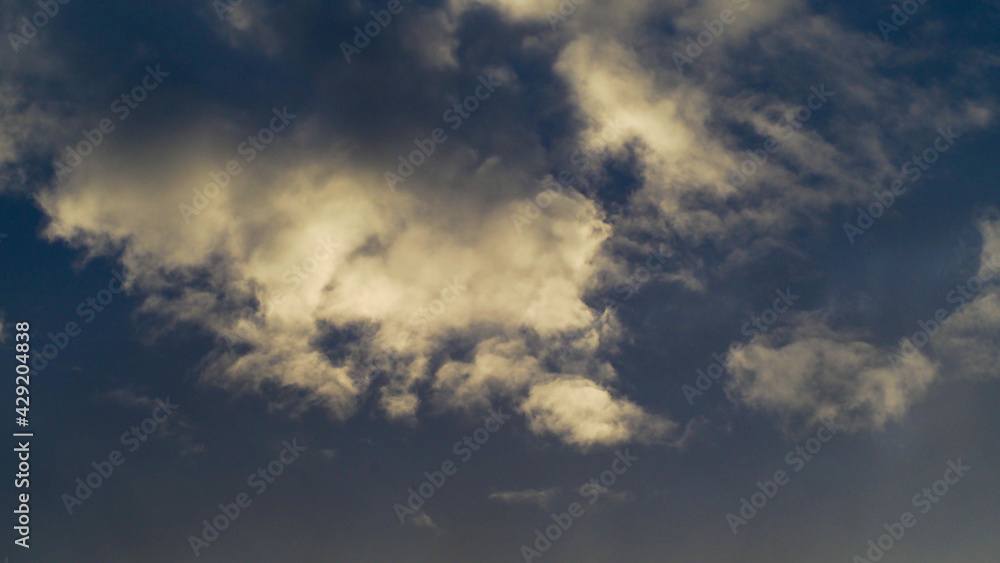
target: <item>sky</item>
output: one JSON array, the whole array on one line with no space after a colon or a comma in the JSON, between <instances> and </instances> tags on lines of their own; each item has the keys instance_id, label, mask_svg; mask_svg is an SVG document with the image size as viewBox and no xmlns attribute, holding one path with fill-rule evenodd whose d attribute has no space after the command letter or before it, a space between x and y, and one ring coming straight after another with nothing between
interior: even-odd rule
<instances>
[{"instance_id":1,"label":"sky","mask_svg":"<svg viewBox=\"0 0 1000 563\"><path fill-rule=\"evenodd\" d=\"M1000 424L1000 162L1000 2L759 0L118 1L8 0L0 9L0 349L8 413L5 561L567 562L993 562L1000 551L997 428Z\"/></svg>"}]
</instances>

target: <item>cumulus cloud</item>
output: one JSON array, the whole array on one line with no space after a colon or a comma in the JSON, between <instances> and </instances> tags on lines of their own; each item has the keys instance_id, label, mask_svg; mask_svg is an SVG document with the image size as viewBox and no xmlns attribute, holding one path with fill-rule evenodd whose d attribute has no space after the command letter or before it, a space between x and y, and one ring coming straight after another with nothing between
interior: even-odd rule
<instances>
[{"instance_id":1,"label":"cumulus cloud","mask_svg":"<svg viewBox=\"0 0 1000 563\"><path fill-rule=\"evenodd\" d=\"M863 332L831 329L821 312L799 315L790 327L768 335L761 341L731 352L727 358L727 368L732 377L725 388L731 399L747 406L776 414L786 420L813 424L825 419L845 421L854 428L871 427L878 428L890 421L899 420L911 405L920 400L935 381L964 378L992 378L1000 376L1000 295L996 281L998 268L996 251L1000 249L1000 221L993 210L987 218L978 223L983 242L975 282L965 292L974 294L971 300L956 292L949 293L947 301L957 307L952 311L941 309L945 322L938 324L933 315L927 315L932 334L902 339L895 350L883 350L867 342Z\"/></svg>"},{"instance_id":2,"label":"cumulus cloud","mask_svg":"<svg viewBox=\"0 0 1000 563\"><path fill-rule=\"evenodd\" d=\"M546 220L519 234L510 221L515 201L484 201L485 187L511 179L511 172L496 163L488 173L459 177L430 191L424 180L415 178L388 200L380 171L348 160L310 154L309 122L286 132L235 176L195 216L173 211L181 204L194 206L202 185L239 154L219 131L238 131L241 124L220 114L206 119L209 124L162 132L154 148L120 146L102 158L89 160L65 183L38 194L39 203L53 219L46 230L48 238L68 240L95 253L115 253L135 277L135 288L147 295L140 312L163 318L166 326L194 323L222 335L239 334L243 348L235 355L221 345L204 361L204 375L222 384L259 389L268 382L311 392L294 400L301 407L319 403L339 417L351 416L369 385L364 365L375 354L388 350L396 362L379 389L379 405L388 417L413 419L420 405L418 384L431 379L441 408L463 408L495 398L515 398L554 376L538 360L547 345L585 332L593 350L618 338L607 315L589 308L582 299L608 261L601 248L611 232L594 203L567 190L548 207ZM606 406L619 409L629 423L613 434L572 439L583 446L626 439L642 415L639 406L604 393ZM471 362L457 357L437 366L430 364L435 354L448 354L450 340L458 334L479 343ZM608 364L591 361L582 375L607 381L616 377ZM570 421L563 420L556 435L565 436Z\"/></svg>"},{"instance_id":3,"label":"cumulus cloud","mask_svg":"<svg viewBox=\"0 0 1000 563\"><path fill-rule=\"evenodd\" d=\"M776 414L792 424L812 425L825 420L843 421L852 428L881 427L902 417L910 405L921 398L937 375L937 364L920 353L905 356L901 366L894 370L887 354L853 334L836 331L825 325L819 314L800 315L795 326L764 337L758 342L730 352L727 358L727 369L732 376L726 387L727 394L732 399L753 408Z\"/></svg>"},{"instance_id":4,"label":"cumulus cloud","mask_svg":"<svg viewBox=\"0 0 1000 563\"><path fill-rule=\"evenodd\" d=\"M519 409L525 414L530 428L537 433L554 435L569 444L585 449L597 446L612 446L631 441L642 443L653 443L662 441L677 429L677 424L658 416L648 414L635 404L627 400L617 398L608 390L593 381L577 377L567 377L533 387Z\"/></svg>"},{"instance_id":5,"label":"cumulus cloud","mask_svg":"<svg viewBox=\"0 0 1000 563\"><path fill-rule=\"evenodd\" d=\"M787 247L787 232L841 205L869 200L871 189L899 176L899 163L919 143L930 143L937 127L953 126L956 131L984 128L996 118L996 99L967 86L968 94L886 78L882 71L900 58L901 51L867 34L848 30L828 17L804 12L801 2L754 3L691 65L679 70L666 53L685 52L685 32L667 38L645 27L646 14L621 22L604 13L610 24L590 27L590 20L573 20L580 28L559 50L554 70L565 82L583 124L578 141L588 147L602 146L609 116L623 123L624 133L607 146L607 159L636 159L641 182L629 200L628 213L609 219L621 233L674 234L676 249L709 243L722 250L724 259L737 263L753 260L769 248ZM732 3L698 2L683 10L665 5L657 9L689 32L703 31L701 22ZM784 68L805 66L804 60L821 64L824 73L797 73L792 81ZM746 89L741 79L767 76L769 89ZM778 141L776 152L762 155L768 138ZM883 125L859 126L858 115ZM824 100L814 95L818 91L831 92Z\"/></svg>"}]
</instances>

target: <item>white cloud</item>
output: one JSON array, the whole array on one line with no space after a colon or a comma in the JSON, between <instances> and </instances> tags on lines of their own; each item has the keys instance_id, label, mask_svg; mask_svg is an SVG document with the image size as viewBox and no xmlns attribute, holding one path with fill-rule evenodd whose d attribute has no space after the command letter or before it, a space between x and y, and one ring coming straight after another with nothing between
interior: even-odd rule
<instances>
[{"instance_id":1,"label":"white cloud","mask_svg":"<svg viewBox=\"0 0 1000 563\"><path fill-rule=\"evenodd\" d=\"M934 350L942 360L945 368L942 372L950 378L973 378L1000 377L1000 293L995 289L990 289L960 311L954 314L933 341Z\"/></svg>"},{"instance_id":2,"label":"white cloud","mask_svg":"<svg viewBox=\"0 0 1000 563\"><path fill-rule=\"evenodd\" d=\"M706 53L682 73L667 54L686 46L684 30L699 31L703 20L731 3L702 1L671 17L683 30L670 38L651 33L636 18L627 22L573 20L581 26L559 50L555 71L564 80L584 124L579 144L594 148L607 145L601 138L609 121L620 121L625 132L607 147L609 157L624 158L633 151L639 162L640 185L623 217L608 217L621 233L676 234L684 247L712 240L735 263L750 261L764 248L786 246L787 232L839 205L869 201L872 189L899 175L897 159L911 144L930 143L937 127L952 126L957 131L972 131L994 122L996 99L886 78L880 70L904 54L871 34L846 30L831 18L804 13L800 2L752 3L740 19L708 48ZM767 136L779 139L782 147L741 186L732 180L732 170L751 157L746 152L761 149ZM820 84L835 94L787 137L777 123L805 105ZM787 67L806 64L823 68L823 74L788 80ZM771 91L740 89L744 79L766 81ZM859 124L859 114L878 126ZM760 32L753 42L745 40L750 31Z\"/></svg>"},{"instance_id":3,"label":"white cloud","mask_svg":"<svg viewBox=\"0 0 1000 563\"><path fill-rule=\"evenodd\" d=\"M678 428L675 423L657 416L648 414L635 404L625 399L616 398L611 392L593 381L577 377L566 377L533 387L519 409L527 417L529 426L535 433L555 435L565 442L585 450L595 446L613 446L632 441L643 443L663 442Z\"/></svg>"},{"instance_id":4,"label":"white cloud","mask_svg":"<svg viewBox=\"0 0 1000 563\"><path fill-rule=\"evenodd\" d=\"M530 489L518 491L510 491L494 492L489 495L488 500L510 505L518 505L525 504L537 506L542 509L546 509L559 491L558 487L540 490Z\"/></svg>"},{"instance_id":5,"label":"white cloud","mask_svg":"<svg viewBox=\"0 0 1000 563\"><path fill-rule=\"evenodd\" d=\"M902 417L910 405L922 397L937 375L937 365L920 353L908 355L897 371L893 369L886 353L850 334L837 332L826 326L816 314L801 315L795 328L773 333L755 343L731 352L727 358L727 369L732 376L726 387L728 397L751 407L776 414L789 422L811 425L825 419L843 421L851 428L873 427L879 428Z\"/></svg>"},{"instance_id":6,"label":"white cloud","mask_svg":"<svg viewBox=\"0 0 1000 563\"><path fill-rule=\"evenodd\" d=\"M727 368L732 377L727 384L727 394L733 400L751 407L776 414L787 421L796 420L814 424L824 418L846 421L852 428L879 427L903 417L909 407L922 398L930 386L937 380L964 378L990 378L1000 376L1000 289L996 284L993 263L1000 246L1000 222L995 213L978 224L983 236L979 275L993 279L972 300L959 307L919 350L910 343L889 352L902 363L893 370L889 354L862 340L863 334L832 330L819 313L799 315L792 328L774 332L758 342L731 353L727 359Z\"/></svg>"},{"instance_id":7,"label":"white cloud","mask_svg":"<svg viewBox=\"0 0 1000 563\"><path fill-rule=\"evenodd\" d=\"M1000 219L993 209L991 215L978 224L983 238L983 244L978 275L983 280L990 279L971 303L965 304L951 316L932 342L933 349L942 360L944 367L943 373L950 378L1000 378L1000 288L997 284L996 272L1000 267Z\"/></svg>"},{"instance_id":8,"label":"white cloud","mask_svg":"<svg viewBox=\"0 0 1000 563\"><path fill-rule=\"evenodd\" d=\"M578 375L611 384L617 376L608 364L585 359L600 347L611 346L620 335L612 318L589 309L582 297L594 288L595 275L612 264L602 249L611 231L592 201L567 190L546 210L546 219L518 234L509 217L520 208L513 199L495 201L493 187L513 181L513 171L498 163L487 174L455 175L450 183L431 185L415 176L395 195L386 190L382 173L346 159L310 155L309 123L284 133L225 187L189 224L177 210L230 158L239 158L227 132L241 129L227 116L214 115L199 126L166 130L150 145L123 144L88 159L68 181L37 196L52 221L45 233L52 240L68 240L94 253L118 254L145 299L140 312L160 317L167 329L194 322L220 335L240 333L248 350L234 356L221 344L203 361L203 374L212 381L237 388L259 389L267 381L311 392L273 398L275 403L297 408L319 403L341 418L352 415L369 386L364 367L369 357L385 350L396 360L389 375L378 381L381 408L389 418L412 419L419 409L418 382L431 381L438 409L466 409L498 398L515 400L556 377L540 364L548 345L583 337L582 358L573 359ZM573 421L564 418L553 427L552 414L532 408L533 427L587 447L650 434L646 416L638 406L602 390L601 406L617 413L619 428L594 434L572 431ZM477 343L472 361L452 357L436 368L429 360L449 349L449 339L457 336ZM336 242L327 259L311 261L319 238ZM331 327L351 334L345 341L323 345ZM466 287L458 297L443 292L450 285ZM442 154L436 165L446 172L453 164ZM670 425L662 420L653 425L662 430Z\"/></svg>"}]
</instances>

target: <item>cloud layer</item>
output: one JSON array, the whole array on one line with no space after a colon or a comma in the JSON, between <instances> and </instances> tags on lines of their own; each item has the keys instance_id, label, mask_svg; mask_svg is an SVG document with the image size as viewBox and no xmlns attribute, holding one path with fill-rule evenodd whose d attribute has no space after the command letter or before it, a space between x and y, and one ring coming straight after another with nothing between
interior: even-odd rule
<instances>
[{"instance_id":1,"label":"cloud layer","mask_svg":"<svg viewBox=\"0 0 1000 563\"><path fill-rule=\"evenodd\" d=\"M193 327L217 343L201 364L202 376L221 385L257 390L276 383L275 403L296 409L320 404L337 418L348 418L369 401L391 420L414 422L426 411L470 411L501 400L513 404L533 432L581 449L632 442L670 442L679 425L627 396L613 358L630 335L617 312L602 305L631 266L626 252L653 249L652 240L666 240L669 262L656 281L699 293L779 248L795 253L795 231L828 222L841 209L870 201L872 188L899 176L899 162L932 140L938 126L973 132L994 122L996 102L960 64L951 69L953 89L885 73L927 62L798 2L586 2L555 19L549 6L513 0L408 5L350 64L338 54L367 14L358 4L332 16L312 1L280 10L269 3L248 0L222 17L202 9L191 46L228 53L234 68L193 69L166 50L115 52L90 65L131 70L89 85L87 100L63 108L30 100L38 83L58 92L79 83L80 52L42 38L14 60L0 88L0 159L10 186L29 192L49 219L44 236L120 262L136 277L132 288L161 333ZM889 367L885 352L856 332L830 328L820 314L802 315L791 327L729 356L730 397L753 407L811 419L846 416L863 426L898 419L935 381L939 361L963 371L989 371L995 347L977 335L996 327L996 295L989 291L960 313L938 340L941 358L908 356L905 377ZM39 187L26 180L38 162L62 163L107 117L116 125L70 174ZM142 84L143 68L160 57L168 77L124 118L113 113L115 99ZM696 57L687 52L688 40L725 9L736 19ZM385 178L406 160L415 171L390 189ZM488 98L474 98L484 76L502 82ZM679 66L673 53L687 53L692 63ZM322 58L316 41L338 56ZM191 15L174 6L168 18ZM629 185L608 196L608 184ZM448 139L431 142L438 128ZM802 68L792 79L783 69ZM986 247L997 247L992 229Z\"/></svg>"}]
</instances>

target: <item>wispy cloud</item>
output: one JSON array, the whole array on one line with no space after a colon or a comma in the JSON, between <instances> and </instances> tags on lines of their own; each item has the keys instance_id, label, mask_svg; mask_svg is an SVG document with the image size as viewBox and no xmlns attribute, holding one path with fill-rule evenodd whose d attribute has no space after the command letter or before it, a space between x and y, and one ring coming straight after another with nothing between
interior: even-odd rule
<instances>
[{"instance_id":1,"label":"wispy cloud","mask_svg":"<svg viewBox=\"0 0 1000 563\"><path fill-rule=\"evenodd\" d=\"M544 509L548 509L551 502L559 492L561 490L557 487L540 490L530 489L518 491L510 491L494 492L489 495L488 500L510 505L534 505Z\"/></svg>"}]
</instances>

